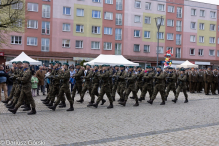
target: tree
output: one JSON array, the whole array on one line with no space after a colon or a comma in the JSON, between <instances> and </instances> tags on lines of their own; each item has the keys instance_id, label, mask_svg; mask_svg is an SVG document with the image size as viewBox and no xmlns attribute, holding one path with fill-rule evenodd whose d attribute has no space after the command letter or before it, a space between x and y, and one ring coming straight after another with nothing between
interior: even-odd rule
<instances>
[{"instance_id":1,"label":"tree","mask_svg":"<svg viewBox=\"0 0 219 146\"><path fill-rule=\"evenodd\" d=\"M10 32L15 32L19 33L24 31L25 13L25 0L0 0L0 46L3 44L7 45L7 41L8 35Z\"/></svg>"}]
</instances>

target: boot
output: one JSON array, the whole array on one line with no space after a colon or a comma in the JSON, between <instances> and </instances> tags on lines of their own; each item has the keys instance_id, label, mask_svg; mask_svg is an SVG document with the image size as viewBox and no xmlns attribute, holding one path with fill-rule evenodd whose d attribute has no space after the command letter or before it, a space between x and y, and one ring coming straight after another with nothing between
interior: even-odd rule
<instances>
[{"instance_id":1,"label":"boot","mask_svg":"<svg viewBox=\"0 0 219 146\"><path fill-rule=\"evenodd\" d=\"M165 105L165 101L162 101L160 105Z\"/></svg>"},{"instance_id":2,"label":"boot","mask_svg":"<svg viewBox=\"0 0 219 146\"><path fill-rule=\"evenodd\" d=\"M29 105L23 104L25 105L21 106L21 108L25 108Z\"/></svg>"},{"instance_id":3,"label":"boot","mask_svg":"<svg viewBox=\"0 0 219 146\"><path fill-rule=\"evenodd\" d=\"M188 99L186 98L184 102L184 103L188 103Z\"/></svg>"},{"instance_id":4,"label":"boot","mask_svg":"<svg viewBox=\"0 0 219 146\"><path fill-rule=\"evenodd\" d=\"M64 102L63 100L61 105L59 105L59 108L63 108L67 106L66 105L65 100Z\"/></svg>"},{"instance_id":5,"label":"boot","mask_svg":"<svg viewBox=\"0 0 219 146\"><path fill-rule=\"evenodd\" d=\"M35 108L31 108L33 109L28 113L28 115L32 115L36 114L36 112Z\"/></svg>"},{"instance_id":6,"label":"boot","mask_svg":"<svg viewBox=\"0 0 219 146\"><path fill-rule=\"evenodd\" d=\"M173 100L171 101L175 103L177 102L177 98L176 98Z\"/></svg>"},{"instance_id":7,"label":"boot","mask_svg":"<svg viewBox=\"0 0 219 146\"><path fill-rule=\"evenodd\" d=\"M5 104L6 108L8 106L10 106L14 103L12 102Z\"/></svg>"},{"instance_id":8,"label":"boot","mask_svg":"<svg viewBox=\"0 0 219 146\"><path fill-rule=\"evenodd\" d=\"M26 105L26 106L23 110L23 111L27 111L31 110L30 104Z\"/></svg>"},{"instance_id":9,"label":"boot","mask_svg":"<svg viewBox=\"0 0 219 146\"><path fill-rule=\"evenodd\" d=\"M77 102L83 103L84 101L85 100L81 98L80 100L77 100Z\"/></svg>"},{"instance_id":10,"label":"boot","mask_svg":"<svg viewBox=\"0 0 219 146\"><path fill-rule=\"evenodd\" d=\"M8 99L4 100L6 101L1 101L6 104L11 100Z\"/></svg>"},{"instance_id":11,"label":"boot","mask_svg":"<svg viewBox=\"0 0 219 146\"><path fill-rule=\"evenodd\" d=\"M115 101L115 97L113 95L112 97L113 101Z\"/></svg>"},{"instance_id":12,"label":"boot","mask_svg":"<svg viewBox=\"0 0 219 146\"><path fill-rule=\"evenodd\" d=\"M52 106L53 106L53 102L52 101L48 104L46 104L47 107Z\"/></svg>"},{"instance_id":13,"label":"boot","mask_svg":"<svg viewBox=\"0 0 219 146\"><path fill-rule=\"evenodd\" d=\"M48 107L48 108L53 110L54 112L56 109L57 105L55 103L55 105Z\"/></svg>"},{"instance_id":14,"label":"boot","mask_svg":"<svg viewBox=\"0 0 219 146\"><path fill-rule=\"evenodd\" d=\"M50 100L47 100L42 103L44 104L49 104Z\"/></svg>"},{"instance_id":15,"label":"boot","mask_svg":"<svg viewBox=\"0 0 219 146\"><path fill-rule=\"evenodd\" d=\"M17 108L12 108L14 109L7 109L14 114L16 114L17 110Z\"/></svg>"},{"instance_id":16,"label":"boot","mask_svg":"<svg viewBox=\"0 0 219 146\"><path fill-rule=\"evenodd\" d=\"M13 105L6 107L9 109L14 109L15 105L16 104L11 104Z\"/></svg>"},{"instance_id":17,"label":"boot","mask_svg":"<svg viewBox=\"0 0 219 146\"><path fill-rule=\"evenodd\" d=\"M141 96L138 100L141 102L142 102L143 98Z\"/></svg>"},{"instance_id":18,"label":"boot","mask_svg":"<svg viewBox=\"0 0 219 146\"><path fill-rule=\"evenodd\" d=\"M126 101L122 101L124 102L119 102L120 105L126 106Z\"/></svg>"},{"instance_id":19,"label":"boot","mask_svg":"<svg viewBox=\"0 0 219 146\"><path fill-rule=\"evenodd\" d=\"M113 108L113 103L111 101L110 104L107 108L108 109Z\"/></svg>"},{"instance_id":20,"label":"boot","mask_svg":"<svg viewBox=\"0 0 219 146\"><path fill-rule=\"evenodd\" d=\"M102 101L101 105L105 105L103 104L107 101L104 99L102 99Z\"/></svg>"},{"instance_id":21,"label":"boot","mask_svg":"<svg viewBox=\"0 0 219 146\"><path fill-rule=\"evenodd\" d=\"M167 101L167 96L165 96L165 101Z\"/></svg>"},{"instance_id":22,"label":"boot","mask_svg":"<svg viewBox=\"0 0 219 146\"><path fill-rule=\"evenodd\" d=\"M139 102L137 100L136 103L132 106L139 106Z\"/></svg>"},{"instance_id":23,"label":"boot","mask_svg":"<svg viewBox=\"0 0 219 146\"><path fill-rule=\"evenodd\" d=\"M41 99L41 101L47 101L48 97L44 98L46 99Z\"/></svg>"},{"instance_id":24,"label":"boot","mask_svg":"<svg viewBox=\"0 0 219 146\"><path fill-rule=\"evenodd\" d=\"M146 101L152 105L153 104L153 100L149 99L151 100Z\"/></svg>"},{"instance_id":25,"label":"boot","mask_svg":"<svg viewBox=\"0 0 219 146\"><path fill-rule=\"evenodd\" d=\"M89 104L93 104L94 102L95 101L90 101Z\"/></svg>"},{"instance_id":26,"label":"boot","mask_svg":"<svg viewBox=\"0 0 219 146\"><path fill-rule=\"evenodd\" d=\"M88 107L93 106L93 103L89 102L90 103L86 106Z\"/></svg>"},{"instance_id":27,"label":"boot","mask_svg":"<svg viewBox=\"0 0 219 146\"><path fill-rule=\"evenodd\" d=\"M73 104L74 103L70 103L70 108L66 110L69 111L74 111Z\"/></svg>"},{"instance_id":28,"label":"boot","mask_svg":"<svg viewBox=\"0 0 219 146\"><path fill-rule=\"evenodd\" d=\"M136 99L134 97L130 97L130 99Z\"/></svg>"},{"instance_id":29,"label":"boot","mask_svg":"<svg viewBox=\"0 0 219 146\"><path fill-rule=\"evenodd\" d=\"M96 103L92 105L93 107L97 108L98 107L98 103Z\"/></svg>"}]
</instances>

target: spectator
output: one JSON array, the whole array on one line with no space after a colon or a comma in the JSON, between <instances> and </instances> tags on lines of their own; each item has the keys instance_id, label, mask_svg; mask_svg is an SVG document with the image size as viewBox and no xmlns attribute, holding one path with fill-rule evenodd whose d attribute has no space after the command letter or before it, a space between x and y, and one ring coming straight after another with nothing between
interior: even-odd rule
<instances>
[{"instance_id":1,"label":"spectator","mask_svg":"<svg viewBox=\"0 0 219 146\"><path fill-rule=\"evenodd\" d=\"M13 81L10 77L9 79L9 76L14 73L14 67L13 67L9 70L10 71L6 73L8 74L6 84L7 84L8 96L10 95L13 85Z\"/></svg>"},{"instance_id":2,"label":"spectator","mask_svg":"<svg viewBox=\"0 0 219 146\"><path fill-rule=\"evenodd\" d=\"M47 83L45 83L47 90L47 94L49 92L49 88L50 80L51 79L47 78L51 73L51 68L49 68L47 73L45 75L46 80L44 81Z\"/></svg>"},{"instance_id":3,"label":"spectator","mask_svg":"<svg viewBox=\"0 0 219 146\"><path fill-rule=\"evenodd\" d=\"M71 89L71 93L72 91L75 83L75 79L73 77L74 74L76 73L73 67L70 67L70 79Z\"/></svg>"},{"instance_id":4,"label":"spectator","mask_svg":"<svg viewBox=\"0 0 219 146\"><path fill-rule=\"evenodd\" d=\"M39 96L39 89L41 89L41 93L42 91L44 96L45 94L45 88L44 84L45 74L46 73L43 69L43 66L40 66L38 71L36 73L36 77L37 77L39 82L38 83L37 96Z\"/></svg>"},{"instance_id":5,"label":"spectator","mask_svg":"<svg viewBox=\"0 0 219 146\"><path fill-rule=\"evenodd\" d=\"M38 87L38 77L37 79L36 74L35 71L31 79L32 87L32 96L35 97L36 97L36 91Z\"/></svg>"},{"instance_id":6,"label":"spectator","mask_svg":"<svg viewBox=\"0 0 219 146\"><path fill-rule=\"evenodd\" d=\"M3 88L5 99L6 101L8 97L7 92L7 88L6 83L8 75L4 70L4 69L3 65L0 65L0 89L2 90ZM1 100L1 91L0 93L0 102Z\"/></svg>"}]
</instances>

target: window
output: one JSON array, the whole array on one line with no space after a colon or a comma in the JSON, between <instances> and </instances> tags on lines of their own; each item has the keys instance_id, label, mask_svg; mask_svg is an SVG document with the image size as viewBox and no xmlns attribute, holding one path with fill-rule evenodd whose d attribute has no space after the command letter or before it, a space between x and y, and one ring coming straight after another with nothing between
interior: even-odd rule
<instances>
[{"instance_id":1,"label":"window","mask_svg":"<svg viewBox=\"0 0 219 146\"><path fill-rule=\"evenodd\" d=\"M163 32L159 32L159 39L164 39L164 33ZM158 32L157 34L157 39L158 37Z\"/></svg>"},{"instance_id":2,"label":"window","mask_svg":"<svg viewBox=\"0 0 219 146\"><path fill-rule=\"evenodd\" d=\"M176 34L176 45L181 45L181 34Z\"/></svg>"},{"instance_id":3,"label":"window","mask_svg":"<svg viewBox=\"0 0 219 146\"><path fill-rule=\"evenodd\" d=\"M100 3L100 0L92 0L92 2L95 2Z\"/></svg>"},{"instance_id":4,"label":"window","mask_svg":"<svg viewBox=\"0 0 219 146\"><path fill-rule=\"evenodd\" d=\"M164 24L164 19L163 18L161 19L162 18L157 18L157 24L165 25Z\"/></svg>"},{"instance_id":5,"label":"window","mask_svg":"<svg viewBox=\"0 0 219 146\"><path fill-rule=\"evenodd\" d=\"M92 26L92 33L95 34L100 34L100 27L98 26Z\"/></svg>"},{"instance_id":6,"label":"window","mask_svg":"<svg viewBox=\"0 0 219 146\"><path fill-rule=\"evenodd\" d=\"M83 41L77 40L76 39L75 48L83 48Z\"/></svg>"},{"instance_id":7,"label":"window","mask_svg":"<svg viewBox=\"0 0 219 146\"><path fill-rule=\"evenodd\" d=\"M41 51L43 51L48 52L49 50L50 43L50 39L46 38L42 38L41 41Z\"/></svg>"},{"instance_id":8,"label":"window","mask_svg":"<svg viewBox=\"0 0 219 146\"><path fill-rule=\"evenodd\" d=\"M104 34L108 35L112 35L112 28L108 27L104 27Z\"/></svg>"},{"instance_id":9,"label":"window","mask_svg":"<svg viewBox=\"0 0 219 146\"><path fill-rule=\"evenodd\" d=\"M196 9L191 9L191 16L195 16L196 14Z\"/></svg>"},{"instance_id":10,"label":"window","mask_svg":"<svg viewBox=\"0 0 219 146\"><path fill-rule=\"evenodd\" d=\"M202 30L204 30L204 23L200 23L199 25L199 29Z\"/></svg>"},{"instance_id":11,"label":"window","mask_svg":"<svg viewBox=\"0 0 219 146\"><path fill-rule=\"evenodd\" d=\"M182 18L182 8L181 7L177 7L177 18Z\"/></svg>"},{"instance_id":12,"label":"window","mask_svg":"<svg viewBox=\"0 0 219 146\"><path fill-rule=\"evenodd\" d=\"M211 56L215 56L215 50L209 50L209 55Z\"/></svg>"},{"instance_id":13,"label":"window","mask_svg":"<svg viewBox=\"0 0 219 146\"><path fill-rule=\"evenodd\" d=\"M22 44L22 37L20 36L11 36L11 44Z\"/></svg>"},{"instance_id":14,"label":"window","mask_svg":"<svg viewBox=\"0 0 219 146\"><path fill-rule=\"evenodd\" d=\"M168 47L166 48L167 52L169 50L171 50L172 55L173 53L173 47Z\"/></svg>"},{"instance_id":15,"label":"window","mask_svg":"<svg viewBox=\"0 0 219 146\"><path fill-rule=\"evenodd\" d=\"M150 51L150 45L144 45L144 51L145 53L149 53Z\"/></svg>"},{"instance_id":16,"label":"window","mask_svg":"<svg viewBox=\"0 0 219 146\"><path fill-rule=\"evenodd\" d=\"M101 18L101 12L99 11L93 10L92 13L92 18Z\"/></svg>"},{"instance_id":17,"label":"window","mask_svg":"<svg viewBox=\"0 0 219 146\"><path fill-rule=\"evenodd\" d=\"M63 7L63 15L71 15L71 8L69 7Z\"/></svg>"},{"instance_id":18,"label":"window","mask_svg":"<svg viewBox=\"0 0 219 146\"><path fill-rule=\"evenodd\" d=\"M176 58L181 58L181 48L176 48Z\"/></svg>"},{"instance_id":19,"label":"window","mask_svg":"<svg viewBox=\"0 0 219 146\"><path fill-rule=\"evenodd\" d=\"M122 52L122 44L120 43L115 43L115 55L121 55L122 54L121 50Z\"/></svg>"},{"instance_id":20,"label":"window","mask_svg":"<svg viewBox=\"0 0 219 146\"><path fill-rule=\"evenodd\" d=\"M27 10L29 11L38 12L38 4L34 3L28 3L27 6Z\"/></svg>"},{"instance_id":21,"label":"window","mask_svg":"<svg viewBox=\"0 0 219 146\"><path fill-rule=\"evenodd\" d=\"M211 19L212 18L216 18L216 12L211 11L210 14Z\"/></svg>"},{"instance_id":22,"label":"window","mask_svg":"<svg viewBox=\"0 0 219 146\"><path fill-rule=\"evenodd\" d=\"M191 22L191 29L196 29L196 22Z\"/></svg>"},{"instance_id":23,"label":"window","mask_svg":"<svg viewBox=\"0 0 219 146\"><path fill-rule=\"evenodd\" d=\"M161 46L158 47L160 48L156 47L156 53L157 55L157 51L158 53L159 54L163 53L163 47ZM158 48L158 51L157 50Z\"/></svg>"},{"instance_id":24,"label":"window","mask_svg":"<svg viewBox=\"0 0 219 146\"><path fill-rule=\"evenodd\" d=\"M70 24L64 23L63 23L63 28L62 26L63 30L64 31L70 31ZM76 33L77 31L77 24L76 26Z\"/></svg>"},{"instance_id":25,"label":"window","mask_svg":"<svg viewBox=\"0 0 219 146\"><path fill-rule=\"evenodd\" d=\"M117 12L116 17L116 25L122 25L122 14L118 14Z\"/></svg>"},{"instance_id":26,"label":"window","mask_svg":"<svg viewBox=\"0 0 219 146\"><path fill-rule=\"evenodd\" d=\"M37 38L35 37L27 37L27 45L33 46L37 46Z\"/></svg>"},{"instance_id":27,"label":"window","mask_svg":"<svg viewBox=\"0 0 219 146\"><path fill-rule=\"evenodd\" d=\"M195 55L195 50L196 49L192 48L190 50L190 55Z\"/></svg>"},{"instance_id":28,"label":"window","mask_svg":"<svg viewBox=\"0 0 219 146\"><path fill-rule=\"evenodd\" d=\"M140 45L138 44L134 44L134 52L140 52Z\"/></svg>"},{"instance_id":29,"label":"window","mask_svg":"<svg viewBox=\"0 0 219 146\"><path fill-rule=\"evenodd\" d=\"M190 38L190 42L195 42L195 35L191 35Z\"/></svg>"},{"instance_id":30,"label":"window","mask_svg":"<svg viewBox=\"0 0 219 146\"><path fill-rule=\"evenodd\" d=\"M135 8L141 8L141 1L135 1Z\"/></svg>"},{"instance_id":31,"label":"window","mask_svg":"<svg viewBox=\"0 0 219 146\"><path fill-rule=\"evenodd\" d=\"M122 40L122 29L116 28L115 31L115 40Z\"/></svg>"},{"instance_id":32,"label":"window","mask_svg":"<svg viewBox=\"0 0 219 146\"><path fill-rule=\"evenodd\" d=\"M42 25L42 34L44 34L49 35L50 33L50 22L44 22L43 20Z\"/></svg>"},{"instance_id":33,"label":"window","mask_svg":"<svg viewBox=\"0 0 219 146\"><path fill-rule=\"evenodd\" d=\"M211 44L215 44L215 37L209 37L209 43Z\"/></svg>"},{"instance_id":34,"label":"window","mask_svg":"<svg viewBox=\"0 0 219 146\"><path fill-rule=\"evenodd\" d=\"M182 21L176 21L176 31L182 31Z\"/></svg>"},{"instance_id":35,"label":"window","mask_svg":"<svg viewBox=\"0 0 219 146\"><path fill-rule=\"evenodd\" d=\"M64 40L66 39L62 40L62 47L67 48L71 47L70 46L70 40Z\"/></svg>"},{"instance_id":36,"label":"window","mask_svg":"<svg viewBox=\"0 0 219 146\"><path fill-rule=\"evenodd\" d=\"M146 16L145 19L145 23L147 24L151 24L151 18Z\"/></svg>"},{"instance_id":37,"label":"window","mask_svg":"<svg viewBox=\"0 0 219 146\"><path fill-rule=\"evenodd\" d=\"M168 12L173 13L174 13L174 6L168 6Z\"/></svg>"},{"instance_id":38,"label":"window","mask_svg":"<svg viewBox=\"0 0 219 146\"><path fill-rule=\"evenodd\" d=\"M109 12L105 12L104 15L104 19L111 20L113 20L113 13Z\"/></svg>"},{"instance_id":39,"label":"window","mask_svg":"<svg viewBox=\"0 0 219 146\"><path fill-rule=\"evenodd\" d=\"M199 41L200 43L204 43L204 36L199 36Z\"/></svg>"},{"instance_id":40,"label":"window","mask_svg":"<svg viewBox=\"0 0 219 146\"><path fill-rule=\"evenodd\" d=\"M23 7L23 3L22 2L18 2L18 3L11 5L12 10L13 9L17 9L21 10Z\"/></svg>"},{"instance_id":41,"label":"window","mask_svg":"<svg viewBox=\"0 0 219 146\"><path fill-rule=\"evenodd\" d=\"M146 10L150 10L151 8L151 3L147 2L145 4L145 8Z\"/></svg>"},{"instance_id":42,"label":"window","mask_svg":"<svg viewBox=\"0 0 219 146\"><path fill-rule=\"evenodd\" d=\"M77 16L84 16L84 9L81 9L77 8ZM69 15L70 15L70 14L69 13Z\"/></svg>"},{"instance_id":43,"label":"window","mask_svg":"<svg viewBox=\"0 0 219 146\"><path fill-rule=\"evenodd\" d=\"M210 24L210 31L215 31L216 30L215 25L216 24Z\"/></svg>"},{"instance_id":44,"label":"window","mask_svg":"<svg viewBox=\"0 0 219 146\"><path fill-rule=\"evenodd\" d=\"M92 41L91 44L91 49L100 49L100 42L98 42Z\"/></svg>"},{"instance_id":45,"label":"window","mask_svg":"<svg viewBox=\"0 0 219 146\"><path fill-rule=\"evenodd\" d=\"M201 56L203 56L204 52L203 49L199 49L198 55Z\"/></svg>"},{"instance_id":46,"label":"window","mask_svg":"<svg viewBox=\"0 0 219 146\"><path fill-rule=\"evenodd\" d=\"M19 19L15 20L15 21L12 25L16 27L22 27L22 20L20 19ZM1 21L1 17L0 19ZM0 23L1 23L1 22L0 21Z\"/></svg>"},{"instance_id":47,"label":"window","mask_svg":"<svg viewBox=\"0 0 219 146\"><path fill-rule=\"evenodd\" d=\"M200 17L205 17L205 10L200 10Z\"/></svg>"},{"instance_id":48,"label":"window","mask_svg":"<svg viewBox=\"0 0 219 146\"><path fill-rule=\"evenodd\" d=\"M167 33L167 40L173 40L173 35L174 37L173 33Z\"/></svg>"},{"instance_id":49,"label":"window","mask_svg":"<svg viewBox=\"0 0 219 146\"><path fill-rule=\"evenodd\" d=\"M50 2L52 0L42 0L45 1Z\"/></svg>"},{"instance_id":50,"label":"window","mask_svg":"<svg viewBox=\"0 0 219 146\"><path fill-rule=\"evenodd\" d=\"M219 57L219 51L217 51L217 57Z\"/></svg>"},{"instance_id":51,"label":"window","mask_svg":"<svg viewBox=\"0 0 219 146\"><path fill-rule=\"evenodd\" d=\"M219 37L218 39L218 45L219 43Z\"/></svg>"},{"instance_id":52,"label":"window","mask_svg":"<svg viewBox=\"0 0 219 146\"><path fill-rule=\"evenodd\" d=\"M105 3L108 4L113 4L113 0L105 0Z\"/></svg>"},{"instance_id":53,"label":"window","mask_svg":"<svg viewBox=\"0 0 219 146\"><path fill-rule=\"evenodd\" d=\"M28 20L27 23L27 28L37 29L38 27L38 21L36 20Z\"/></svg>"},{"instance_id":54,"label":"window","mask_svg":"<svg viewBox=\"0 0 219 146\"><path fill-rule=\"evenodd\" d=\"M140 37L140 30L134 30L134 37Z\"/></svg>"},{"instance_id":55,"label":"window","mask_svg":"<svg viewBox=\"0 0 219 146\"><path fill-rule=\"evenodd\" d=\"M137 15L135 15L135 19L134 22L136 23L140 23L141 21L141 16Z\"/></svg>"},{"instance_id":56,"label":"window","mask_svg":"<svg viewBox=\"0 0 219 146\"><path fill-rule=\"evenodd\" d=\"M150 38L150 31L144 31L144 38Z\"/></svg>"},{"instance_id":57,"label":"window","mask_svg":"<svg viewBox=\"0 0 219 146\"><path fill-rule=\"evenodd\" d=\"M84 32L84 26L82 25L76 25L76 32L81 32L79 33Z\"/></svg>"},{"instance_id":58,"label":"window","mask_svg":"<svg viewBox=\"0 0 219 146\"><path fill-rule=\"evenodd\" d=\"M50 18L50 5L42 5L42 17L45 18Z\"/></svg>"},{"instance_id":59,"label":"window","mask_svg":"<svg viewBox=\"0 0 219 146\"><path fill-rule=\"evenodd\" d=\"M162 4L158 4L158 11L164 11L164 5Z\"/></svg>"},{"instance_id":60,"label":"window","mask_svg":"<svg viewBox=\"0 0 219 146\"><path fill-rule=\"evenodd\" d=\"M116 10L122 10L122 0L116 0Z\"/></svg>"},{"instance_id":61,"label":"window","mask_svg":"<svg viewBox=\"0 0 219 146\"><path fill-rule=\"evenodd\" d=\"M173 27L174 25L174 20L172 20L168 19L167 22L167 26L169 26Z\"/></svg>"},{"instance_id":62,"label":"window","mask_svg":"<svg viewBox=\"0 0 219 146\"><path fill-rule=\"evenodd\" d=\"M112 50L112 43L108 42L104 42L104 50Z\"/></svg>"}]
</instances>

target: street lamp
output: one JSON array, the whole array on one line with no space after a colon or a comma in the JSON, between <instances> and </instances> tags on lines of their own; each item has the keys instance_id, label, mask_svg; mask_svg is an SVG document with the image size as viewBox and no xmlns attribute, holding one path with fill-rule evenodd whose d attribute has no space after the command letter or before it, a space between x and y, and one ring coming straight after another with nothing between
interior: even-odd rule
<instances>
[{"instance_id":1,"label":"street lamp","mask_svg":"<svg viewBox=\"0 0 219 146\"><path fill-rule=\"evenodd\" d=\"M159 17L156 17L155 20L158 31L157 35L158 35L157 39L158 37L157 46L157 67L158 65L159 51L159 30L163 20L163 16Z\"/></svg>"}]
</instances>

